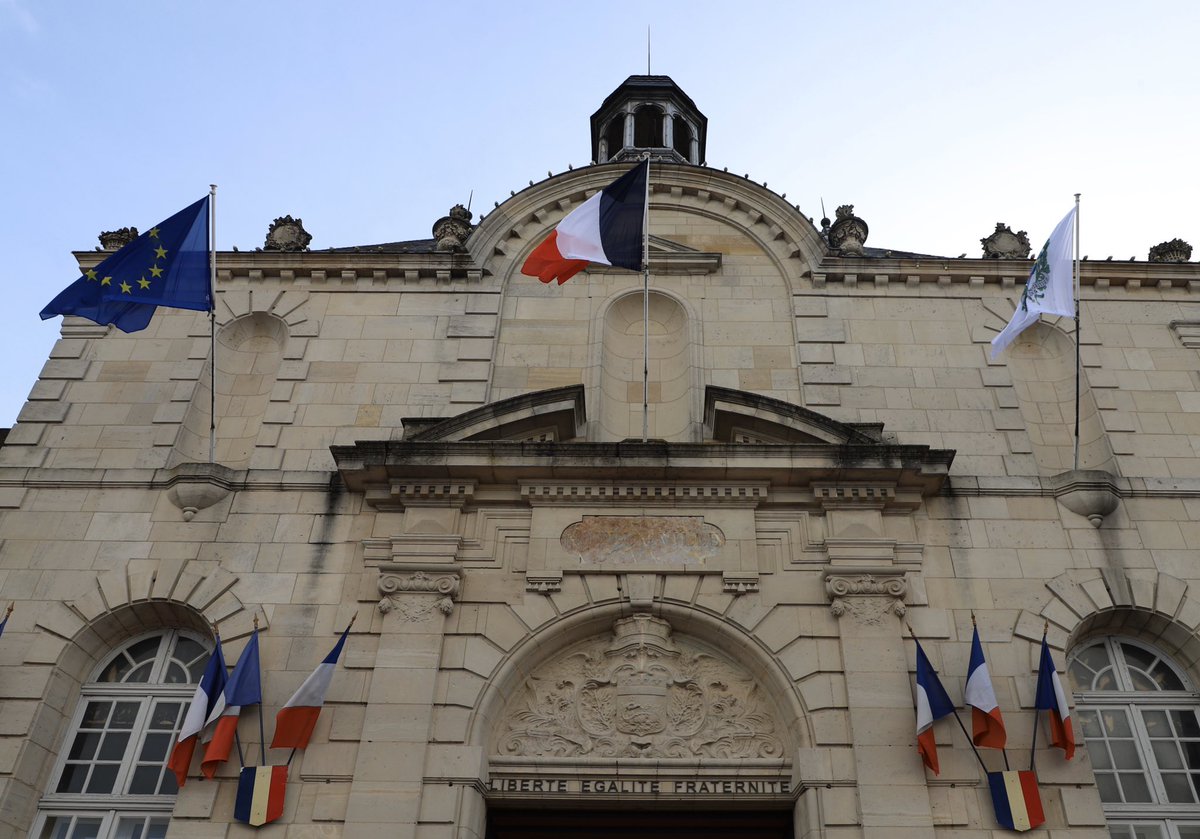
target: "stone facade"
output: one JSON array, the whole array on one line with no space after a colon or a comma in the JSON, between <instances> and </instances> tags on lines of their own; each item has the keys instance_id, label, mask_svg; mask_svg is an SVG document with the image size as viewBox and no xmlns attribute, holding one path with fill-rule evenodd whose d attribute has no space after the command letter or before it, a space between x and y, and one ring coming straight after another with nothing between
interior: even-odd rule
<instances>
[{"instance_id":1,"label":"stone facade","mask_svg":"<svg viewBox=\"0 0 1200 839\"><path fill-rule=\"evenodd\" d=\"M70 318L0 453L0 594L16 603L0 647L0 835L24 835L51 811L127 806L51 795L89 682L119 648L149 631L185 630L209 644L217 627L231 665L260 618L267 737L278 709L357 615L311 744L292 759L285 811L273 836L484 838L489 814L505 807L724 808L791 811L795 837L979 837L1001 833L973 750L952 720L937 723L941 775L926 771L915 751L912 629L959 702L976 618L1017 768L1029 764L1039 646L1044 629L1059 669L1083 641L1115 633L1154 645L1200 683L1200 379L1200 268L1195 264L1083 263L1080 459L1074 464L1074 323L1044 319L994 362L987 344L1013 313L1030 261L886 256L867 248L843 257L782 197L741 176L683 163L651 166L648 439L641 439L642 276L595 266L559 288L519 274L525 256L565 214L627 169L617 162L559 174L520 192L478 221L462 246L219 253L216 357L204 313L161 309L146 331L127 335ZM1094 839L1109 836L1092 758L1084 747L1067 763L1040 733L1035 759L1047 821L1039 835ZM248 835L232 818L237 766L231 759L216 777L133 809L170 818L169 836L202 839ZM240 731L250 762L258 761L258 709L245 709ZM207 463L211 382L216 382L216 464ZM989 770L1004 768L1000 754L983 752ZM1185 805L1162 818L1200 817ZM84 269L103 256L79 253Z\"/></svg>"}]
</instances>

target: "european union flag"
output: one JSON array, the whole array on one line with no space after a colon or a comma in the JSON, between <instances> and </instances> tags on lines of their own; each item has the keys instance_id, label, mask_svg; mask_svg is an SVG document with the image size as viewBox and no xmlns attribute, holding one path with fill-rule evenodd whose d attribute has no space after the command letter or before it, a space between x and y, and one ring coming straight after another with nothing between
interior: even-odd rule
<instances>
[{"instance_id":1,"label":"european union flag","mask_svg":"<svg viewBox=\"0 0 1200 839\"><path fill-rule=\"evenodd\" d=\"M143 234L85 273L50 302L40 313L42 320L58 315L76 315L100 324L112 324L126 333L144 329L149 323L156 308L162 306L207 311L211 309L210 275L208 246L209 226L209 200L206 196Z\"/></svg>"}]
</instances>

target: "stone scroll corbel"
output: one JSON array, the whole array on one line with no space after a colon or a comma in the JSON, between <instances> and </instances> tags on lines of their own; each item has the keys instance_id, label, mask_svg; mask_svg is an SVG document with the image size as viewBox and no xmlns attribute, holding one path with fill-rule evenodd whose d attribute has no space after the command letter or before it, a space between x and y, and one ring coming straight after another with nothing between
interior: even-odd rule
<instances>
[{"instance_id":1,"label":"stone scroll corbel","mask_svg":"<svg viewBox=\"0 0 1200 839\"><path fill-rule=\"evenodd\" d=\"M420 566L409 564L384 563L379 566L380 575L378 585L379 592L382 596L378 606L380 612L386 615L394 611L404 620L411 621L422 619L437 610L445 615L451 614L461 586L461 575L458 569L432 565Z\"/></svg>"},{"instance_id":2,"label":"stone scroll corbel","mask_svg":"<svg viewBox=\"0 0 1200 839\"><path fill-rule=\"evenodd\" d=\"M865 624L879 624L887 614L895 614L898 618L904 616L906 609L904 601L908 588L904 570L897 568L826 568L824 575L827 595L830 599L830 609L837 618L849 614Z\"/></svg>"}]
</instances>

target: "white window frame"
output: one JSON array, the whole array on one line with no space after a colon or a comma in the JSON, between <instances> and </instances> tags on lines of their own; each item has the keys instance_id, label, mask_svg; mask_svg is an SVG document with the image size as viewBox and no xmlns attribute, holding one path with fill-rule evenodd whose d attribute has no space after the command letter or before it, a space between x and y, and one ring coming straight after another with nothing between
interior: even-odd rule
<instances>
[{"instance_id":1,"label":"white window frame","mask_svg":"<svg viewBox=\"0 0 1200 839\"><path fill-rule=\"evenodd\" d=\"M1103 641L1107 647L1118 689L1107 691L1078 691L1074 693L1076 713L1119 709L1125 712L1132 728L1133 738L1154 801L1145 803L1103 803L1106 819L1114 826L1153 826L1161 828L1164 839L1178 839L1178 826L1192 826L1200 824L1200 790L1196 790L1197 803L1189 804L1172 803L1168 801L1160 769L1150 746L1151 740L1140 712L1148 710L1190 710L1200 721L1200 694L1193 689L1192 682L1170 655L1152 645L1127 636L1113 635L1087 641L1072 652L1068 662L1068 673L1079 653ZM1183 683L1185 690L1137 690L1129 678L1128 667L1121 645L1130 645L1157 656Z\"/></svg>"},{"instance_id":2,"label":"white window frame","mask_svg":"<svg viewBox=\"0 0 1200 839\"><path fill-rule=\"evenodd\" d=\"M165 684L161 682L178 638L186 637L211 650L211 640L197 633L179 629L149 631L126 641L97 667L81 689L71 721L53 768L47 790L39 800L38 813L29 833L30 839L38 839L49 819L58 816L74 816L98 818L102 821L98 836L102 839L111 836L121 817L163 817L169 819L176 801L176 795L106 793L63 793L55 792L68 761L69 754L89 703L93 701L137 701L141 704L131 729L131 739L113 785L114 790L125 789L137 764L136 759L149 732L148 723L153 708L160 701L182 702L185 706L179 722L196 690L196 683ZM159 637L160 644L148 681L129 683L95 681L115 658L131 647L151 637ZM178 733L177 728L172 734L171 747Z\"/></svg>"}]
</instances>

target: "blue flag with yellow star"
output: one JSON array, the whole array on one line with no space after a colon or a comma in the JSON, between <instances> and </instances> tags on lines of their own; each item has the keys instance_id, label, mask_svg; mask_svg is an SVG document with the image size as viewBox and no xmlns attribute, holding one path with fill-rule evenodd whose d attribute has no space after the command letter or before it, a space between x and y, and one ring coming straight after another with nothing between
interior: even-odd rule
<instances>
[{"instance_id":1,"label":"blue flag with yellow star","mask_svg":"<svg viewBox=\"0 0 1200 839\"><path fill-rule=\"evenodd\" d=\"M158 306L207 311L211 309L210 271L208 246L209 226L209 200L208 195L147 231L88 271L54 298L40 313L42 320L58 315L76 315L100 324L111 324L128 333L145 329Z\"/></svg>"}]
</instances>

